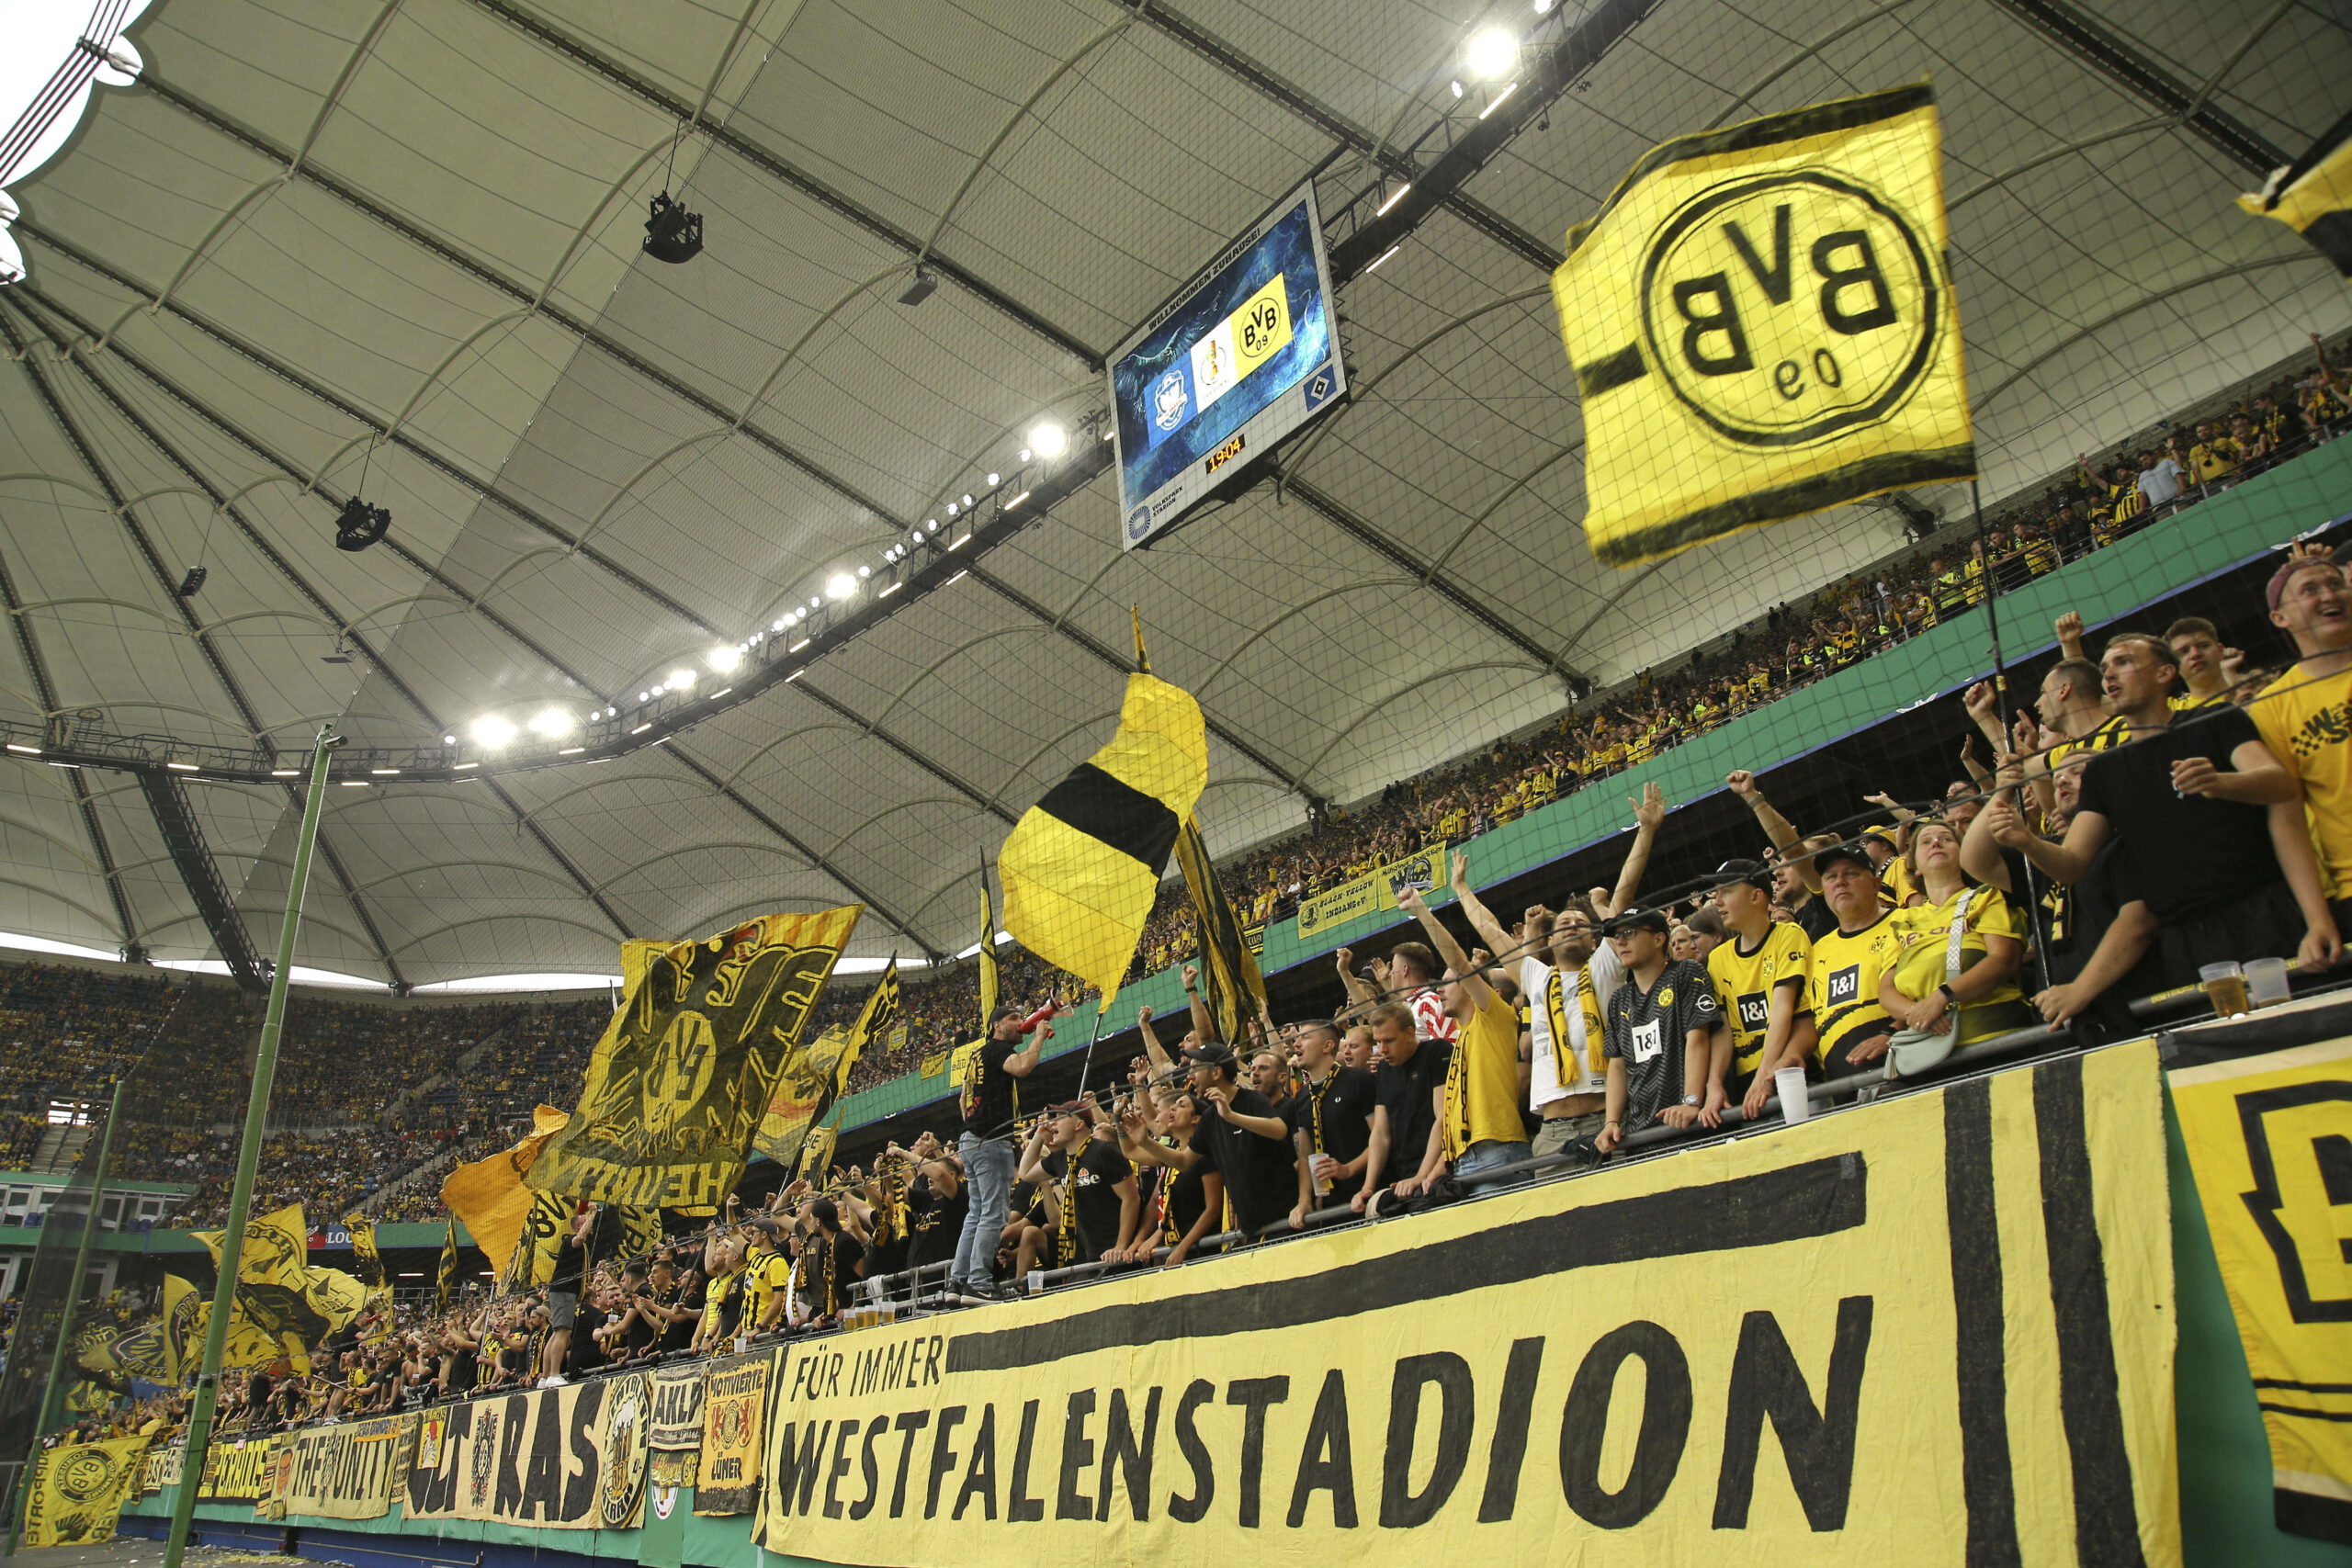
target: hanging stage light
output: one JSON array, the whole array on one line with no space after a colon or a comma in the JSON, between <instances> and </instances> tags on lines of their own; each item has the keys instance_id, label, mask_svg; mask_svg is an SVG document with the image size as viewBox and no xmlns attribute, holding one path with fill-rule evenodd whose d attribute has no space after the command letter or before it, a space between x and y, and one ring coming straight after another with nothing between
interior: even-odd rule
<instances>
[{"instance_id":1,"label":"hanging stage light","mask_svg":"<svg viewBox=\"0 0 2352 1568\"><path fill-rule=\"evenodd\" d=\"M208 576L208 569L202 566L196 566L188 570L177 588L176 594L183 599L192 599L202 588Z\"/></svg>"},{"instance_id":2,"label":"hanging stage light","mask_svg":"<svg viewBox=\"0 0 2352 1568\"><path fill-rule=\"evenodd\" d=\"M703 221L701 214L687 210L664 191L651 200L642 248L649 254L665 263L683 264L698 254L703 244Z\"/></svg>"},{"instance_id":3,"label":"hanging stage light","mask_svg":"<svg viewBox=\"0 0 2352 1568\"><path fill-rule=\"evenodd\" d=\"M369 505L355 494L345 503L339 518L335 541L336 548L351 552L361 551L379 542L388 533L390 518L388 508Z\"/></svg>"}]
</instances>

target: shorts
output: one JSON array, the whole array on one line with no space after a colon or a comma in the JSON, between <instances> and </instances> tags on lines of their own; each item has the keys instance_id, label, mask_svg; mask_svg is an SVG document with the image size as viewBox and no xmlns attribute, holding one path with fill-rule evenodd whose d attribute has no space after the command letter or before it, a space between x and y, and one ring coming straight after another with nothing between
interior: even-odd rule
<instances>
[{"instance_id":1,"label":"shorts","mask_svg":"<svg viewBox=\"0 0 2352 1568\"><path fill-rule=\"evenodd\" d=\"M548 1294L548 1325L550 1329L569 1329L574 1325L581 1295L575 1291L560 1291L550 1288Z\"/></svg>"}]
</instances>

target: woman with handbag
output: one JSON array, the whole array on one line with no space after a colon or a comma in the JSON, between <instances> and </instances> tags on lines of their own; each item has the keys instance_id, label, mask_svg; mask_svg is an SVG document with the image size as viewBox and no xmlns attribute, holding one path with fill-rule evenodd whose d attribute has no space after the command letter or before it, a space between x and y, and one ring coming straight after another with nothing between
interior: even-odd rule
<instances>
[{"instance_id":1,"label":"woman with handbag","mask_svg":"<svg viewBox=\"0 0 2352 1568\"><path fill-rule=\"evenodd\" d=\"M1898 1026L1888 1053L1891 1077L1911 1077L1935 1066L1956 1047L2028 1025L2035 1020L2016 982L2023 950L2021 920L1999 890L1972 882L1959 867L1959 837L1950 823L1937 818L1917 824L1905 859L1924 901L1921 905L1894 913L1902 927L1901 952L1880 979L1880 1002Z\"/></svg>"}]
</instances>

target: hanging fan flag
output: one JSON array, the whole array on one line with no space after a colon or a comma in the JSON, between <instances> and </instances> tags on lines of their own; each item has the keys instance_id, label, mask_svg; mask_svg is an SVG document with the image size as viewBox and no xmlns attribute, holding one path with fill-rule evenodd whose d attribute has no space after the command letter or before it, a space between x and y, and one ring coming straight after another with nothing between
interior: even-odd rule
<instances>
[{"instance_id":1,"label":"hanging fan flag","mask_svg":"<svg viewBox=\"0 0 2352 1568\"><path fill-rule=\"evenodd\" d=\"M2292 228L2333 263L2342 276L2352 281L2352 112L2331 126L2301 158L2274 172L2259 194L2238 197L2240 208L2250 213L2272 218Z\"/></svg>"},{"instance_id":2,"label":"hanging fan flag","mask_svg":"<svg viewBox=\"0 0 2352 1568\"><path fill-rule=\"evenodd\" d=\"M1670 141L1645 154L1591 220L1571 230L1552 288L1584 409L1588 539L1597 558L1615 567L1662 558L1705 540L1904 486L1971 478L1976 473L1956 306L1946 266L1939 131L1931 88L1919 85L1822 105Z\"/></svg>"},{"instance_id":3,"label":"hanging fan flag","mask_svg":"<svg viewBox=\"0 0 2352 1568\"><path fill-rule=\"evenodd\" d=\"M434 1314L437 1317L447 1311L457 1277L458 1258L457 1238L457 1220L453 1217L448 1221L445 1243L438 1260Z\"/></svg>"},{"instance_id":4,"label":"hanging fan flag","mask_svg":"<svg viewBox=\"0 0 2352 1568\"><path fill-rule=\"evenodd\" d=\"M979 892L979 921L977 938L979 1000L979 1027L985 1034L998 1003L1000 971L995 942L996 923L989 883L987 863L984 853L980 862Z\"/></svg>"},{"instance_id":5,"label":"hanging fan flag","mask_svg":"<svg viewBox=\"0 0 2352 1568\"><path fill-rule=\"evenodd\" d=\"M1039 958L1098 987L1106 1011L1128 969L1182 825L1205 785L1207 760L1204 719L1193 695L1153 676L1142 657L1137 633L1139 672L1129 677L1117 731L1108 744L1074 770L1021 818L1000 850L998 868L1004 893L1005 925L1013 936Z\"/></svg>"},{"instance_id":6,"label":"hanging fan flag","mask_svg":"<svg viewBox=\"0 0 2352 1568\"><path fill-rule=\"evenodd\" d=\"M543 1103L535 1109L533 1130L509 1148L481 1160L457 1165L444 1179L439 1192L443 1204L465 1225L471 1240L481 1249L494 1274L503 1276L518 1237L523 1235L535 1196L524 1179L548 1143L571 1122L568 1113Z\"/></svg>"},{"instance_id":7,"label":"hanging fan flag","mask_svg":"<svg viewBox=\"0 0 2352 1568\"><path fill-rule=\"evenodd\" d=\"M1218 882L1196 819L1187 818L1175 852L1196 910L1204 998L1221 1041L1237 1046L1243 1041L1248 1023L1257 1019L1266 1004L1264 982L1256 958L1242 935L1241 927Z\"/></svg>"}]
</instances>

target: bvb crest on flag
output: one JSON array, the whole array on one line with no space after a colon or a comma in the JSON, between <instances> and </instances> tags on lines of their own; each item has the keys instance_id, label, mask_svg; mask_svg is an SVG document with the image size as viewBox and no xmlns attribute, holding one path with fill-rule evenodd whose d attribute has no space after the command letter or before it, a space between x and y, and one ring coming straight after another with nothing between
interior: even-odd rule
<instances>
[{"instance_id":1,"label":"bvb crest on flag","mask_svg":"<svg viewBox=\"0 0 2352 1568\"><path fill-rule=\"evenodd\" d=\"M1573 230L1553 285L1565 345L1576 369L1585 423L1588 538L1597 558L1618 567L1663 558L1706 540L1900 487L1973 477L1976 473L1956 307L1946 266L1939 133L1931 89L1919 85L1822 105L1670 141L1645 154L1591 220Z\"/></svg>"},{"instance_id":2,"label":"bvb crest on flag","mask_svg":"<svg viewBox=\"0 0 2352 1568\"><path fill-rule=\"evenodd\" d=\"M802 1031L863 909L860 905L815 913L767 915L703 942L671 943L651 953L623 952L632 980L627 998L593 1050L582 1098L568 1124L545 1145L525 1178L534 1190L607 1202L679 1207L716 1204L735 1186L778 1079L803 1047Z\"/></svg>"}]
</instances>

